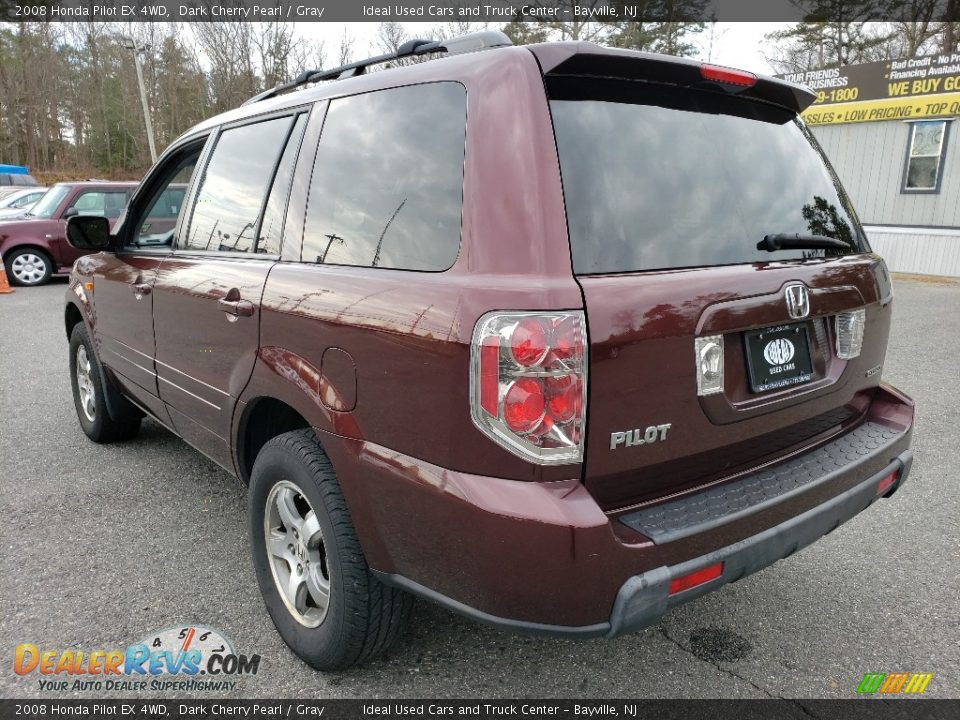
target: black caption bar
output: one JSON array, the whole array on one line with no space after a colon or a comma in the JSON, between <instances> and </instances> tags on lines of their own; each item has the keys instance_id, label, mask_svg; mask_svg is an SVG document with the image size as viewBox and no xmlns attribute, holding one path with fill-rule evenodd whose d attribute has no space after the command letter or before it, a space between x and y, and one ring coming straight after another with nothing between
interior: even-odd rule
<instances>
[{"instance_id":1,"label":"black caption bar","mask_svg":"<svg viewBox=\"0 0 960 720\"><path fill-rule=\"evenodd\" d=\"M578 22L591 21L685 22L706 21L789 21L812 20L835 21L913 21L913 0L893 0L857 8L857 17L843 17L844 3L834 3L837 17L825 14L823 0L793 0L789 2L758 2L754 0L597 0L533 0L526 2L503 0L429 0L396 0L392 2L360 0L0 0L0 20L64 22L73 21L134 22L241 21L259 22L274 21L383 21L440 22L461 21L494 22L527 21ZM946 20L948 15L960 15L960 6L947 0L928 0L934 5L931 17Z\"/></svg>"},{"instance_id":2,"label":"black caption bar","mask_svg":"<svg viewBox=\"0 0 960 720\"><path fill-rule=\"evenodd\" d=\"M251 720L286 718L344 718L367 720L373 718L498 718L509 717L542 718L638 718L653 720L709 720L734 717L738 720L820 719L867 720L905 720L909 718L956 718L960 713L960 700L921 700L877 702L872 700L585 700L294 700L152 700L131 698L126 700L0 700L0 717L7 719L40 720L61 720L65 718L85 718L89 720L184 720L188 718L245 718Z\"/></svg>"}]
</instances>

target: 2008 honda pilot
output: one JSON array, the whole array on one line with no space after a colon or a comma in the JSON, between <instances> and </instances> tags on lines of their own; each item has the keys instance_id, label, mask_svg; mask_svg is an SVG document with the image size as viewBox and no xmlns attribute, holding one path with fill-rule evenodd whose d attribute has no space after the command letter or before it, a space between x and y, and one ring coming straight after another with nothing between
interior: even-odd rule
<instances>
[{"instance_id":1,"label":"2008 honda pilot","mask_svg":"<svg viewBox=\"0 0 960 720\"><path fill-rule=\"evenodd\" d=\"M502 628L575 637L617 636L657 622L668 609L789 556L900 487L910 467L911 400L880 380L891 317L892 285L883 261L873 254L847 197L798 114L814 99L808 90L782 81L676 58L569 43L511 47L498 32L443 42L412 41L397 54L303 76L195 127L170 146L144 180L111 234L104 219L71 218L70 242L99 252L76 261L64 310L76 407L85 434L99 442L131 438L147 414L249 484L249 523L257 577L269 612L283 639L317 669L338 669L366 660L395 640L414 595ZM188 187L175 227L151 227L151 210L173 183ZM367 67L400 56L436 58L368 74Z\"/></svg>"}]
</instances>

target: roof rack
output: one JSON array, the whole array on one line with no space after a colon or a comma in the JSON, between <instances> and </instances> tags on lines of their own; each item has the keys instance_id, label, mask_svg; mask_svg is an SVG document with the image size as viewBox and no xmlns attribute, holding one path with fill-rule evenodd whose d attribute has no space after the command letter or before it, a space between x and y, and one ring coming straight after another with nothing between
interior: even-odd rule
<instances>
[{"instance_id":1,"label":"roof rack","mask_svg":"<svg viewBox=\"0 0 960 720\"><path fill-rule=\"evenodd\" d=\"M254 96L242 104L247 105L274 97L304 85L325 80L341 79L364 74L369 66L383 63L398 59L423 55L431 53L445 52L449 55L458 54L491 48L512 45L512 41L501 31L481 31L441 41L417 39L406 41L396 52L373 57L328 70L315 70L305 71L292 81L280 85Z\"/></svg>"}]
</instances>

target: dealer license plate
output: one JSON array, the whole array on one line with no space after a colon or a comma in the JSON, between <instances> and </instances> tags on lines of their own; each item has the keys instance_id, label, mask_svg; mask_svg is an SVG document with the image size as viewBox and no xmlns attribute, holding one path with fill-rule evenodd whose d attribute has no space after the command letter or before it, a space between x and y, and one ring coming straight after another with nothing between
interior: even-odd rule
<instances>
[{"instance_id":1,"label":"dealer license plate","mask_svg":"<svg viewBox=\"0 0 960 720\"><path fill-rule=\"evenodd\" d=\"M751 388L752 392L762 392L806 382L814 378L808 334L806 323L797 323L744 332L748 368Z\"/></svg>"}]
</instances>

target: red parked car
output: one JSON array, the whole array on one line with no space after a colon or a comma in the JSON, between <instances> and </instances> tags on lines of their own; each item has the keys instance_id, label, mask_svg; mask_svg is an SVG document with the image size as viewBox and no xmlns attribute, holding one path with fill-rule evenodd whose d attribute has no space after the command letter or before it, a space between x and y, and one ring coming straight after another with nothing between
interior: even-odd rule
<instances>
[{"instance_id":1,"label":"red parked car","mask_svg":"<svg viewBox=\"0 0 960 720\"><path fill-rule=\"evenodd\" d=\"M104 218L71 218L70 242L95 253L75 263L64 311L74 395L81 428L97 443L131 438L147 414L249 484L249 519L256 574L268 610L281 636L298 655L318 669L339 669L366 660L395 641L414 595L499 628L566 637L615 637L657 622L669 609L786 558L900 487L911 465L912 401L881 380L892 307L892 284L882 259L871 252L851 204L799 114L815 97L799 85L684 59L570 43L514 47L498 32L442 42L412 41L395 54L304 76L190 130L169 147L139 187L112 234ZM174 228L156 233L150 215L174 183L189 186ZM445 51L447 57L366 75L368 64Z\"/></svg>"},{"instance_id":2,"label":"red parked car","mask_svg":"<svg viewBox=\"0 0 960 720\"><path fill-rule=\"evenodd\" d=\"M71 246L66 239L67 218L77 215L93 215L116 219L121 213L136 183L90 182L54 184L25 216L5 221L0 218L0 251L10 280L14 285L31 286L44 284L54 275L68 274L75 260L86 253Z\"/></svg>"}]
</instances>

